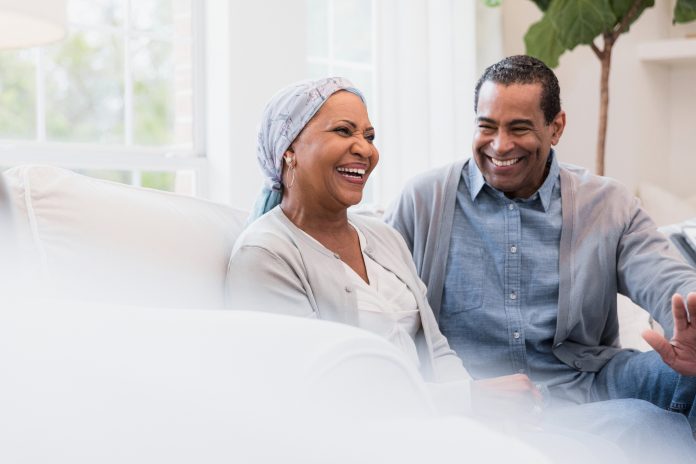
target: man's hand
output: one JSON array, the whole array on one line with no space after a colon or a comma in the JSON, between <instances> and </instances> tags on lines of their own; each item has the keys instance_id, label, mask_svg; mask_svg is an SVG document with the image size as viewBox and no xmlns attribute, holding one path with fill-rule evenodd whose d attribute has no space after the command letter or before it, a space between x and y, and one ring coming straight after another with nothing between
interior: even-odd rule
<instances>
[{"instance_id":1,"label":"man's hand","mask_svg":"<svg viewBox=\"0 0 696 464\"><path fill-rule=\"evenodd\" d=\"M692 292L687 295L686 305L682 296L678 294L672 296L672 310L674 321L674 332L672 340L668 341L658 333L652 330L647 330L643 332L642 336L662 358L664 362L678 373L685 376L696 376L696 293Z\"/></svg>"},{"instance_id":2,"label":"man's hand","mask_svg":"<svg viewBox=\"0 0 696 464\"><path fill-rule=\"evenodd\" d=\"M525 416L529 418L540 409L543 399L542 394L530 379L525 374L516 374L486 379L477 380L472 383L472 404L474 412L486 416Z\"/></svg>"}]
</instances>

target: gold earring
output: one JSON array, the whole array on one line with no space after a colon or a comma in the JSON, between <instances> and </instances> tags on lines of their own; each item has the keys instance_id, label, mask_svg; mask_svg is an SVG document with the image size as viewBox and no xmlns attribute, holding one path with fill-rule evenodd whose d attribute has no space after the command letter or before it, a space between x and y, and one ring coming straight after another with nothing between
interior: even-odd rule
<instances>
[{"instance_id":1,"label":"gold earring","mask_svg":"<svg viewBox=\"0 0 696 464\"><path fill-rule=\"evenodd\" d=\"M288 169L292 174L291 180L286 186L288 189L293 187L292 186L294 185L296 172L295 171L295 159L292 157L288 156L284 156L284 159L287 165L288 165Z\"/></svg>"}]
</instances>

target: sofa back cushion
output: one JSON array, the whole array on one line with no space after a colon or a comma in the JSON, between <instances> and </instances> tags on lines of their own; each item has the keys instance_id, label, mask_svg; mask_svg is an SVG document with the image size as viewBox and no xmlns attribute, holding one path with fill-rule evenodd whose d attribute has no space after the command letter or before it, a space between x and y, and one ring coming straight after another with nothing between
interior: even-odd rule
<instances>
[{"instance_id":1,"label":"sofa back cushion","mask_svg":"<svg viewBox=\"0 0 696 464\"><path fill-rule=\"evenodd\" d=\"M33 290L41 290L42 296L160 307L180 307L222 308L224 304L224 288L227 265L234 242L246 223L246 213L222 205L191 197L99 180L50 166L21 166L3 173L10 193L23 258L30 271Z\"/></svg>"}]
</instances>

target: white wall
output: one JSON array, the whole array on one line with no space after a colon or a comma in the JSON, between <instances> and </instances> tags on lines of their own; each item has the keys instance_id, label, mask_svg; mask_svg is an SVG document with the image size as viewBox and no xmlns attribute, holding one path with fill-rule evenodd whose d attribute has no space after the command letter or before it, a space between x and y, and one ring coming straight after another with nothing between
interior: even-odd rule
<instances>
[{"instance_id":1,"label":"white wall","mask_svg":"<svg viewBox=\"0 0 696 464\"><path fill-rule=\"evenodd\" d=\"M272 95L280 89L306 77L306 41L305 32L306 12L304 0L275 0L250 1L207 0L206 5L206 72L208 145L207 150L211 165L209 198L249 211L264 183L256 161L256 135L263 108Z\"/></svg>"},{"instance_id":2,"label":"white wall","mask_svg":"<svg viewBox=\"0 0 696 464\"><path fill-rule=\"evenodd\" d=\"M642 42L675 36L683 36L684 32L695 29L693 25L677 27L671 25L671 2L658 0L655 7L646 10L628 33L621 36L614 49L610 87L609 127L607 142L606 174L620 180L633 189L642 180L654 182L677 193L685 194L694 193L690 172L696 172L696 155L692 149L696 144L694 125L696 118L696 95L693 84L696 80L696 65L669 66L640 62L637 57L637 46ZM558 147L560 158L564 161L594 168L599 98L599 61L587 46L581 46L561 56L560 65L556 70L561 86L562 104L568 115L568 127ZM531 1L503 1L504 50L506 55L524 53L523 37L528 27L542 15Z\"/></svg>"}]
</instances>

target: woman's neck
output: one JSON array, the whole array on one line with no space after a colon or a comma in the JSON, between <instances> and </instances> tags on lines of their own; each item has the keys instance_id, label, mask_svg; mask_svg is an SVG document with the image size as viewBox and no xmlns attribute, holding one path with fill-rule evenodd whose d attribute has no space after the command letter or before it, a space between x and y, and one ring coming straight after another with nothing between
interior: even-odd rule
<instances>
[{"instance_id":1,"label":"woman's neck","mask_svg":"<svg viewBox=\"0 0 696 464\"><path fill-rule=\"evenodd\" d=\"M315 235L311 232L322 232L334 234L343 232L350 229L347 216L347 209L329 210L312 205L300 205L283 197L283 199L280 206L283 212L290 221L303 231Z\"/></svg>"}]
</instances>

